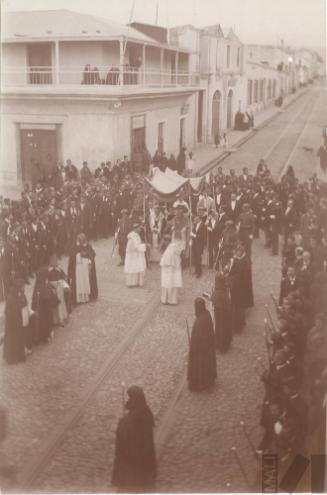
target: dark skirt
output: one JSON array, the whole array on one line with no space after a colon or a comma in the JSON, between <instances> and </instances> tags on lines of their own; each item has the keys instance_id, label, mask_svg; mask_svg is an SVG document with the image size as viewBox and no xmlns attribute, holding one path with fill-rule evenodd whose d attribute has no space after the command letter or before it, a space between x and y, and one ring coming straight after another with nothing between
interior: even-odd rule
<instances>
[{"instance_id":1,"label":"dark skirt","mask_svg":"<svg viewBox=\"0 0 327 495\"><path fill-rule=\"evenodd\" d=\"M4 338L3 349L3 356L5 361L9 364L14 364L25 361L25 343L24 332L22 327L13 328L9 328L8 324L6 324L5 334Z\"/></svg>"},{"instance_id":2,"label":"dark skirt","mask_svg":"<svg viewBox=\"0 0 327 495\"><path fill-rule=\"evenodd\" d=\"M216 347L221 353L225 353L229 350L232 340L232 316L230 311L219 308L215 308L214 312L215 320L215 341Z\"/></svg>"}]
</instances>

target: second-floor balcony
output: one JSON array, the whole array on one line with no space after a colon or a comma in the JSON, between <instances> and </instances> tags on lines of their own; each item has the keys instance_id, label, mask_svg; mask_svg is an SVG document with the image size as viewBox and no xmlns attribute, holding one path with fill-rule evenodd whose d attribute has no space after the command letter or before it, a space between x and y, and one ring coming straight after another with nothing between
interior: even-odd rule
<instances>
[{"instance_id":1,"label":"second-floor balcony","mask_svg":"<svg viewBox=\"0 0 327 495\"><path fill-rule=\"evenodd\" d=\"M177 71L172 70L147 69L126 65L122 66L103 67L75 66L65 67L33 66L24 68L20 67L3 67L1 75L2 88L4 92L14 90L20 92L34 93L46 91L52 93L67 91L68 92L75 92L79 94L96 92L95 93L113 94L148 91L159 92L164 89L177 89L193 88L199 86L200 74L181 70Z\"/></svg>"}]
</instances>

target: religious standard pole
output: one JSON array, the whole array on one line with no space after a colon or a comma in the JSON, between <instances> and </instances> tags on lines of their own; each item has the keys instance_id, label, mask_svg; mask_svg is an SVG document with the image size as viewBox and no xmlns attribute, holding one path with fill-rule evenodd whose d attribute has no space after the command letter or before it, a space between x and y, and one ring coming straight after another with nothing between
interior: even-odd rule
<instances>
[{"instance_id":1,"label":"religious standard pole","mask_svg":"<svg viewBox=\"0 0 327 495\"><path fill-rule=\"evenodd\" d=\"M189 244L189 262L190 270L192 270L192 247L191 242L192 224L192 204L191 189L191 185L189 181L188 185L189 191L188 197L189 195L189 216L190 230L190 234L189 239L190 237Z\"/></svg>"}]
</instances>

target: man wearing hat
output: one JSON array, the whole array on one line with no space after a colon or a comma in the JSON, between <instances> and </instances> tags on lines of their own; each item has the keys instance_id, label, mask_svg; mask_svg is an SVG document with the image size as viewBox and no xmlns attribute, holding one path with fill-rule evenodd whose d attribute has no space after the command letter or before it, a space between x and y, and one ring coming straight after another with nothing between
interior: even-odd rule
<instances>
[{"instance_id":1,"label":"man wearing hat","mask_svg":"<svg viewBox=\"0 0 327 495\"><path fill-rule=\"evenodd\" d=\"M119 266L123 266L125 262L125 258L127 242L127 236L131 229L131 225L130 220L128 217L128 209L121 209L121 217L118 221L118 226L115 235L115 239L118 244L118 252L121 259Z\"/></svg>"},{"instance_id":2,"label":"man wearing hat","mask_svg":"<svg viewBox=\"0 0 327 495\"><path fill-rule=\"evenodd\" d=\"M128 287L143 286L144 282L144 278L146 267L146 259L145 255L146 249L146 244L142 242L140 235L140 224L134 223L132 230L127 236L126 256L125 257L124 271L126 275L126 283Z\"/></svg>"},{"instance_id":3,"label":"man wearing hat","mask_svg":"<svg viewBox=\"0 0 327 495\"><path fill-rule=\"evenodd\" d=\"M243 245L245 249L247 256L251 259L251 249L252 241L254 237L255 229L255 223L256 219L250 208L250 206L248 203L244 203L242 207L242 213L238 216L239 230L239 238Z\"/></svg>"},{"instance_id":4,"label":"man wearing hat","mask_svg":"<svg viewBox=\"0 0 327 495\"><path fill-rule=\"evenodd\" d=\"M189 212L189 208L188 203L184 200L183 199L183 195L181 192L177 200L173 203L173 207L176 208L183 208L184 212L187 213Z\"/></svg>"}]
</instances>

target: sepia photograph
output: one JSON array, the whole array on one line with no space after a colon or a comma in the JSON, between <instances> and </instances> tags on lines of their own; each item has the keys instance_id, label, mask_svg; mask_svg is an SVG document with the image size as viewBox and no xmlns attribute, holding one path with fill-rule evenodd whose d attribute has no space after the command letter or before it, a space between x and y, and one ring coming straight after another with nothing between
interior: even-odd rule
<instances>
[{"instance_id":1,"label":"sepia photograph","mask_svg":"<svg viewBox=\"0 0 327 495\"><path fill-rule=\"evenodd\" d=\"M1 0L0 173L0 494L213 493L327 493L327 171L326 0Z\"/></svg>"}]
</instances>

